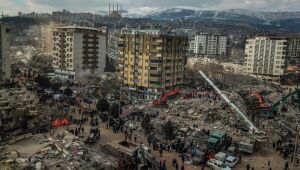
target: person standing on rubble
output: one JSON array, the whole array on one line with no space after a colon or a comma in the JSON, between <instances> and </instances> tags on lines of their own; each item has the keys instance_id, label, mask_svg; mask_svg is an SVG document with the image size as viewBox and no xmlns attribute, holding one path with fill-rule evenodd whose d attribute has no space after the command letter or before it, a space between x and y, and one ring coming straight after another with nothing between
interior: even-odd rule
<instances>
[{"instance_id":1,"label":"person standing on rubble","mask_svg":"<svg viewBox=\"0 0 300 170\"><path fill-rule=\"evenodd\" d=\"M289 165L288 160L285 164L285 170L288 170Z\"/></svg>"},{"instance_id":2,"label":"person standing on rubble","mask_svg":"<svg viewBox=\"0 0 300 170\"><path fill-rule=\"evenodd\" d=\"M175 159L174 157L172 164L173 162L172 166L175 167L177 163L176 157Z\"/></svg>"},{"instance_id":3,"label":"person standing on rubble","mask_svg":"<svg viewBox=\"0 0 300 170\"><path fill-rule=\"evenodd\" d=\"M250 166L251 165L247 164L246 169L249 170L250 170Z\"/></svg>"},{"instance_id":4,"label":"person standing on rubble","mask_svg":"<svg viewBox=\"0 0 300 170\"><path fill-rule=\"evenodd\" d=\"M137 141L137 137L138 136L134 135L134 140L135 144Z\"/></svg>"},{"instance_id":5,"label":"person standing on rubble","mask_svg":"<svg viewBox=\"0 0 300 170\"><path fill-rule=\"evenodd\" d=\"M182 160L182 164L184 164L185 160L185 154L183 152L181 156Z\"/></svg>"},{"instance_id":6,"label":"person standing on rubble","mask_svg":"<svg viewBox=\"0 0 300 170\"><path fill-rule=\"evenodd\" d=\"M78 134L78 131L76 127L75 132L75 136L79 135Z\"/></svg>"},{"instance_id":7,"label":"person standing on rubble","mask_svg":"<svg viewBox=\"0 0 300 170\"><path fill-rule=\"evenodd\" d=\"M159 149L160 157L162 157L162 153L163 151L161 146Z\"/></svg>"},{"instance_id":8,"label":"person standing on rubble","mask_svg":"<svg viewBox=\"0 0 300 170\"><path fill-rule=\"evenodd\" d=\"M175 170L178 170L179 168L178 163L176 163L175 166Z\"/></svg>"}]
</instances>

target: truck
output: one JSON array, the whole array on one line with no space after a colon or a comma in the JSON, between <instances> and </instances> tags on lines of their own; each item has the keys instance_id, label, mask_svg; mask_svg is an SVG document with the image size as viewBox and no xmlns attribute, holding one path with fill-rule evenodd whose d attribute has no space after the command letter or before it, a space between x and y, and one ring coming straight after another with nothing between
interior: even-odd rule
<instances>
[{"instance_id":1,"label":"truck","mask_svg":"<svg viewBox=\"0 0 300 170\"><path fill-rule=\"evenodd\" d=\"M247 143L243 142L239 142L238 149L238 151L252 154L254 150L254 145L248 142Z\"/></svg>"},{"instance_id":2,"label":"truck","mask_svg":"<svg viewBox=\"0 0 300 170\"><path fill-rule=\"evenodd\" d=\"M205 164L206 158L207 160L207 155L205 154L206 153L200 150L196 150L193 157L192 156L192 161L194 165L201 165Z\"/></svg>"},{"instance_id":3,"label":"truck","mask_svg":"<svg viewBox=\"0 0 300 170\"><path fill-rule=\"evenodd\" d=\"M207 149L213 152L218 152L224 145L226 141L227 135L227 133L225 132L220 131L216 131L212 133L211 133L209 137L207 145Z\"/></svg>"}]
</instances>

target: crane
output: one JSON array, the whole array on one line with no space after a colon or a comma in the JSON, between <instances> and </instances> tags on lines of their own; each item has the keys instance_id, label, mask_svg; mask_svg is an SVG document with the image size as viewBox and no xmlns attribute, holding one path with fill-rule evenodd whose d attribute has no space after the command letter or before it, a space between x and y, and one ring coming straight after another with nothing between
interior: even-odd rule
<instances>
[{"instance_id":1,"label":"crane","mask_svg":"<svg viewBox=\"0 0 300 170\"><path fill-rule=\"evenodd\" d=\"M259 134L261 133L258 129L248 118L231 100L211 81L202 71L199 71L199 72L201 75L214 89L223 99L235 112L240 119L243 123L244 124L249 128L250 132L251 133L255 133Z\"/></svg>"}]
</instances>

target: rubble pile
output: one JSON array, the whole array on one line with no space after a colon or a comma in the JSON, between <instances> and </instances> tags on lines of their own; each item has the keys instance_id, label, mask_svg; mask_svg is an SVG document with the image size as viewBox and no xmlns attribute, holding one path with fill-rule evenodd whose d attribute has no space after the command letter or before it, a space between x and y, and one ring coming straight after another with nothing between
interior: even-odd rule
<instances>
[{"instance_id":1,"label":"rubble pile","mask_svg":"<svg viewBox=\"0 0 300 170\"><path fill-rule=\"evenodd\" d=\"M10 89L5 91L1 91L0 104L0 143L10 140L14 140L14 137L22 134L33 133L33 134L41 132L46 132L49 128L51 120L51 114L52 116L51 108L48 106L40 105L36 99L36 95L28 91L24 91L23 89Z\"/></svg>"},{"instance_id":2,"label":"rubble pile","mask_svg":"<svg viewBox=\"0 0 300 170\"><path fill-rule=\"evenodd\" d=\"M10 162L10 167L19 168L32 168L41 169L47 167L51 169L85 169L90 169L109 170L114 169L115 162L108 160L106 155L101 155L95 152L94 152L82 143L79 138L68 132L65 132L56 138L49 137L40 143L44 144L42 148L32 155L21 155L18 153L13 154L13 156L11 152L5 155L5 159L1 161L2 165L7 164L7 162Z\"/></svg>"},{"instance_id":3,"label":"rubble pile","mask_svg":"<svg viewBox=\"0 0 300 170\"><path fill-rule=\"evenodd\" d=\"M201 140L197 143L203 143L206 138L205 134L199 129L221 130L226 131L231 134L241 135L239 131L236 130L236 128L243 128L243 126L237 118L235 113L231 111L222 100L217 100L205 98L193 98L191 99L179 99L175 101L169 103L169 107L158 115L158 117L152 120L159 136L163 136L160 134L162 133L159 127L164 124L169 120L177 126L175 134L178 138L186 137L191 140ZM229 96L236 104L239 107L245 110L245 103L243 103L241 97L235 93L231 93Z\"/></svg>"},{"instance_id":4,"label":"rubble pile","mask_svg":"<svg viewBox=\"0 0 300 170\"><path fill-rule=\"evenodd\" d=\"M96 97L95 95L99 94L100 95L105 96L108 94L114 94L118 93L119 88L119 83L117 82L117 78L116 74L112 73L102 73L102 74L95 76L87 76L82 78L78 80L79 86L78 86L74 89L80 94L84 94L84 95Z\"/></svg>"}]
</instances>

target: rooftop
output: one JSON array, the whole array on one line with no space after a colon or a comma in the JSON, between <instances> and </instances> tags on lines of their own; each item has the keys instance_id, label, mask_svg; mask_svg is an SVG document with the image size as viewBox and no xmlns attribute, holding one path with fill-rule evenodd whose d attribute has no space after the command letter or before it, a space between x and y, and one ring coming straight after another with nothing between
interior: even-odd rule
<instances>
[{"instance_id":1,"label":"rooftop","mask_svg":"<svg viewBox=\"0 0 300 170\"><path fill-rule=\"evenodd\" d=\"M58 29L72 29L87 30L91 30L98 31L98 29L90 27L75 26L66 26L62 27L58 27Z\"/></svg>"},{"instance_id":2,"label":"rooftop","mask_svg":"<svg viewBox=\"0 0 300 170\"><path fill-rule=\"evenodd\" d=\"M122 29L121 32L121 34L139 34L156 35L168 35L173 36L177 35L186 36L187 34L183 32L179 32L171 31L173 32L168 31L153 29L140 30L134 29Z\"/></svg>"}]
</instances>

